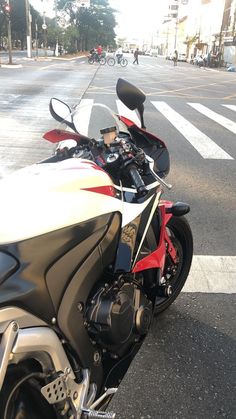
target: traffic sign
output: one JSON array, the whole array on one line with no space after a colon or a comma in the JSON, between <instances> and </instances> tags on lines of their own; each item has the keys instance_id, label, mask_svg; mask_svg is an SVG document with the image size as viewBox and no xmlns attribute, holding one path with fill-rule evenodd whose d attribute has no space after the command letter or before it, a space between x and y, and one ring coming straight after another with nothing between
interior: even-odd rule
<instances>
[{"instance_id":1,"label":"traffic sign","mask_svg":"<svg viewBox=\"0 0 236 419\"><path fill-rule=\"evenodd\" d=\"M42 29L45 30L47 29L47 25L46 24L42 24Z\"/></svg>"}]
</instances>

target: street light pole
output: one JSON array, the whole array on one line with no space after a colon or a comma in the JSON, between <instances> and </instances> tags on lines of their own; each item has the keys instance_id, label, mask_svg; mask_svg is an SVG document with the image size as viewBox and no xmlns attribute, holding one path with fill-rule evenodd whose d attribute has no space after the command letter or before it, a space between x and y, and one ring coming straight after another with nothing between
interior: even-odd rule
<instances>
[{"instance_id":1,"label":"street light pole","mask_svg":"<svg viewBox=\"0 0 236 419\"><path fill-rule=\"evenodd\" d=\"M27 40L27 56L28 58L32 58L32 40L31 23L31 16L30 11L29 0L25 0L26 19Z\"/></svg>"}]
</instances>

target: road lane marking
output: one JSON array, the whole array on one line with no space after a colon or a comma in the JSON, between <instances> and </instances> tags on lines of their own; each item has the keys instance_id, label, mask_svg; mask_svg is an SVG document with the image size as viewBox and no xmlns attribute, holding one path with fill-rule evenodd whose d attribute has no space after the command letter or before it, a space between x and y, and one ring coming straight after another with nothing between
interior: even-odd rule
<instances>
[{"instance_id":1,"label":"road lane marking","mask_svg":"<svg viewBox=\"0 0 236 419\"><path fill-rule=\"evenodd\" d=\"M208 159L222 159L233 160L233 158L216 144L213 140L199 130L195 126L174 110L167 104L162 101L151 101L155 108L165 116L168 120L190 143L199 153L203 158Z\"/></svg>"},{"instance_id":2,"label":"road lane marking","mask_svg":"<svg viewBox=\"0 0 236 419\"><path fill-rule=\"evenodd\" d=\"M230 131L235 134L236 134L236 123L225 117L211 110L205 106L199 103L188 103L188 105L189 105L199 112L206 116Z\"/></svg>"},{"instance_id":3,"label":"road lane marking","mask_svg":"<svg viewBox=\"0 0 236 419\"><path fill-rule=\"evenodd\" d=\"M141 127L140 119L138 117L135 111L130 110L130 109L123 104L120 100L116 100L116 101L118 112L120 115L125 117L129 119L133 122L138 126Z\"/></svg>"},{"instance_id":4,"label":"road lane marking","mask_svg":"<svg viewBox=\"0 0 236 419\"><path fill-rule=\"evenodd\" d=\"M216 293L220 293L231 294L236 293L236 256L216 256L194 255L191 269L185 285L182 292Z\"/></svg>"}]
</instances>

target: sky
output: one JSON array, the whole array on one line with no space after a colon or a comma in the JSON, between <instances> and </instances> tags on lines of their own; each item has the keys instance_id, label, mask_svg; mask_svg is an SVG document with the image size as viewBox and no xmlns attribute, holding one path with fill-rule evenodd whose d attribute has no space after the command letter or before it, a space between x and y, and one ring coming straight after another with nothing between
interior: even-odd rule
<instances>
[{"instance_id":1,"label":"sky","mask_svg":"<svg viewBox=\"0 0 236 419\"><path fill-rule=\"evenodd\" d=\"M164 13L166 9L167 0L121 0L109 0L110 6L119 11L116 14L116 18L118 25L116 29L116 32L119 37L124 37L145 40L145 38L149 36L157 31L158 27L163 20Z\"/></svg>"},{"instance_id":2,"label":"sky","mask_svg":"<svg viewBox=\"0 0 236 419\"><path fill-rule=\"evenodd\" d=\"M159 24L163 19L163 9L166 8L167 0L109 0L110 6L118 11L116 14L116 19L118 24L115 30L118 37L123 38L143 40L147 38L157 30ZM47 11L47 15L52 16L52 8L53 0L30 0L30 3L38 10L42 13L45 9Z\"/></svg>"}]
</instances>

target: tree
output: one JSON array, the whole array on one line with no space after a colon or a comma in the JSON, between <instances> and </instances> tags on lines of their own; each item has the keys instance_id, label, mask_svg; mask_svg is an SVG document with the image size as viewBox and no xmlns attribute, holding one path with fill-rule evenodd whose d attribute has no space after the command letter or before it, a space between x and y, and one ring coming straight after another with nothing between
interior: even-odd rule
<instances>
[{"instance_id":1,"label":"tree","mask_svg":"<svg viewBox=\"0 0 236 419\"><path fill-rule=\"evenodd\" d=\"M71 26L77 27L78 32L78 49L83 50L90 50L95 44L100 44L104 46L110 45L115 46L115 34L114 29L116 25L114 14L115 10L109 6L108 0L91 0L90 8L76 7L76 4L71 1L59 0L58 5L58 10L63 10L63 13L67 13L69 17L69 22Z\"/></svg>"},{"instance_id":2,"label":"tree","mask_svg":"<svg viewBox=\"0 0 236 419\"><path fill-rule=\"evenodd\" d=\"M26 19L25 4L25 0L11 0L11 10L10 14L11 22L12 36L12 40L14 44L20 44L22 50L26 45ZM42 18L38 12L30 5L30 10L32 18L32 34L34 38L35 33L36 21L38 24L41 28L43 22ZM0 16L0 36L7 36L7 28L5 15L1 13ZM0 0L1 5L5 3L5 0Z\"/></svg>"}]
</instances>

